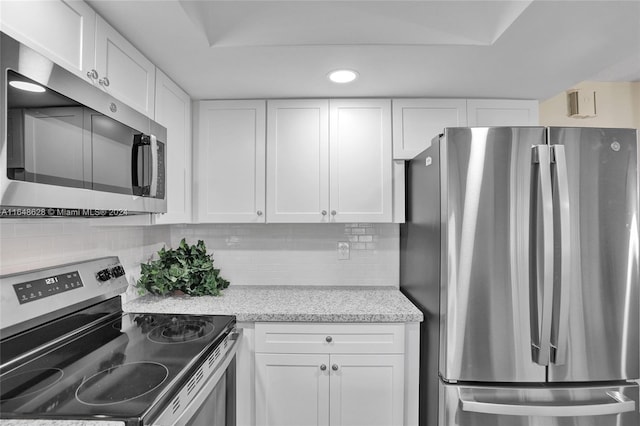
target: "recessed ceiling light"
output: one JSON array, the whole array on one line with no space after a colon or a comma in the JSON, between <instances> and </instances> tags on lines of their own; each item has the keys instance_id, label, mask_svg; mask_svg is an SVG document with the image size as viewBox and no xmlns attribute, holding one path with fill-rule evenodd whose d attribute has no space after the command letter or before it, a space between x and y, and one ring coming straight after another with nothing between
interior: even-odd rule
<instances>
[{"instance_id":1,"label":"recessed ceiling light","mask_svg":"<svg viewBox=\"0 0 640 426\"><path fill-rule=\"evenodd\" d=\"M356 71L345 69L337 70L329 72L328 77L332 82L337 83L348 83L354 81L358 77L358 73Z\"/></svg>"},{"instance_id":2,"label":"recessed ceiling light","mask_svg":"<svg viewBox=\"0 0 640 426\"><path fill-rule=\"evenodd\" d=\"M32 83L23 81L19 81L15 80L17 81L10 81L9 84L10 85L15 88L26 91L39 93L44 92L45 92L45 88L37 84Z\"/></svg>"}]
</instances>

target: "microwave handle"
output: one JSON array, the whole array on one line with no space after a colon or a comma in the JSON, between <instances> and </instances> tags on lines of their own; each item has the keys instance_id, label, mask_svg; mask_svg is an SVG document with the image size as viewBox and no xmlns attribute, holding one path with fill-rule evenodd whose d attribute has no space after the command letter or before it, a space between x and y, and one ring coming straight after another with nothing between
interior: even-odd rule
<instances>
[{"instance_id":1,"label":"microwave handle","mask_svg":"<svg viewBox=\"0 0 640 426\"><path fill-rule=\"evenodd\" d=\"M139 174L139 169L140 165L139 160L139 156L140 148L147 145L150 145L149 136L142 134L134 135L134 141L132 146L131 165L131 171L132 187L133 195L141 196L145 196L145 189L144 182L140 182L138 178Z\"/></svg>"},{"instance_id":2,"label":"microwave handle","mask_svg":"<svg viewBox=\"0 0 640 426\"><path fill-rule=\"evenodd\" d=\"M156 197L158 190L158 183L159 171L160 167L159 160L160 158L158 152L158 142L156 136L152 135L150 137L151 159L151 179L149 193L149 197Z\"/></svg>"}]
</instances>

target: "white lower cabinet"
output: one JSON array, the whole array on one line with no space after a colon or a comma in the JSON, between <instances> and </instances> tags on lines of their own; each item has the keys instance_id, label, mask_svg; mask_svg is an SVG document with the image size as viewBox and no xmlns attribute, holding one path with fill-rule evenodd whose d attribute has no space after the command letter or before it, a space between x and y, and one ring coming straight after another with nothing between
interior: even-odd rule
<instances>
[{"instance_id":1,"label":"white lower cabinet","mask_svg":"<svg viewBox=\"0 0 640 426\"><path fill-rule=\"evenodd\" d=\"M329 356L325 354L275 354L257 353L256 358L256 425L296 426L329 425Z\"/></svg>"},{"instance_id":2,"label":"white lower cabinet","mask_svg":"<svg viewBox=\"0 0 640 426\"><path fill-rule=\"evenodd\" d=\"M256 403L256 426L304 426L308 425L355 426L401 426L404 420L404 324L304 324L256 323L255 381Z\"/></svg>"},{"instance_id":3,"label":"white lower cabinet","mask_svg":"<svg viewBox=\"0 0 640 426\"><path fill-rule=\"evenodd\" d=\"M403 355L395 354L378 355L366 354L332 354L330 358L329 402L330 408L330 426L382 426L395 425L399 426L403 424Z\"/></svg>"}]
</instances>

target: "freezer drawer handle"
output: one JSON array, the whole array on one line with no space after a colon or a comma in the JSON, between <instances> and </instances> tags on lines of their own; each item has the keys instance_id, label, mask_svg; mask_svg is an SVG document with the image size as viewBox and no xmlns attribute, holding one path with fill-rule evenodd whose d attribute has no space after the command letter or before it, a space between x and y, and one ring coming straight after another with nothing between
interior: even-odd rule
<instances>
[{"instance_id":1,"label":"freezer drawer handle","mask_svg":"<svg viewBox=\"0 0 640 426\"><path fill-rule=\"evenodd\" d=\"M460 389L460 400L462 404L462 411L499 415L532 416L567 417L576 417L618 414L626 412L635 411L636 407L635 401L631 400L619 392L613 391L607 391L606 395L610 397L614 402L606 403L566 405L551 405L526 403L518 404L514 404L487 402L479 402L474 399L472 391L464 389Z\"/></svg>"}]
</instances>

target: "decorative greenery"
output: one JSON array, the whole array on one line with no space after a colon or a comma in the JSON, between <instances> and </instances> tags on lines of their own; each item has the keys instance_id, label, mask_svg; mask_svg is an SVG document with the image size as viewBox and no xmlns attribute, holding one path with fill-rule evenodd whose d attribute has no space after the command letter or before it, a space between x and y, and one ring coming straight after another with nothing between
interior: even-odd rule
<instances>
[{"instance_id":1,"label":"decorative greenery","mask_svg":"<svg viewBox=\"0 0 640 426\"><path fill-rule=\"evenodd\" d=\"M136 285L141 295L146 292L158 295L178 294L182 293L193 296L212 295L217 296L221 294L221 290L229 287L229 282L219 275L220 270L213 267L213 257L207 254L204 242L200 239L196 245L189 245L183 237L178 248L167 250L163 247L158 253L159 259L150 261L146 264L141 264L141 276Z\"/></svg>"}]
</instances>

